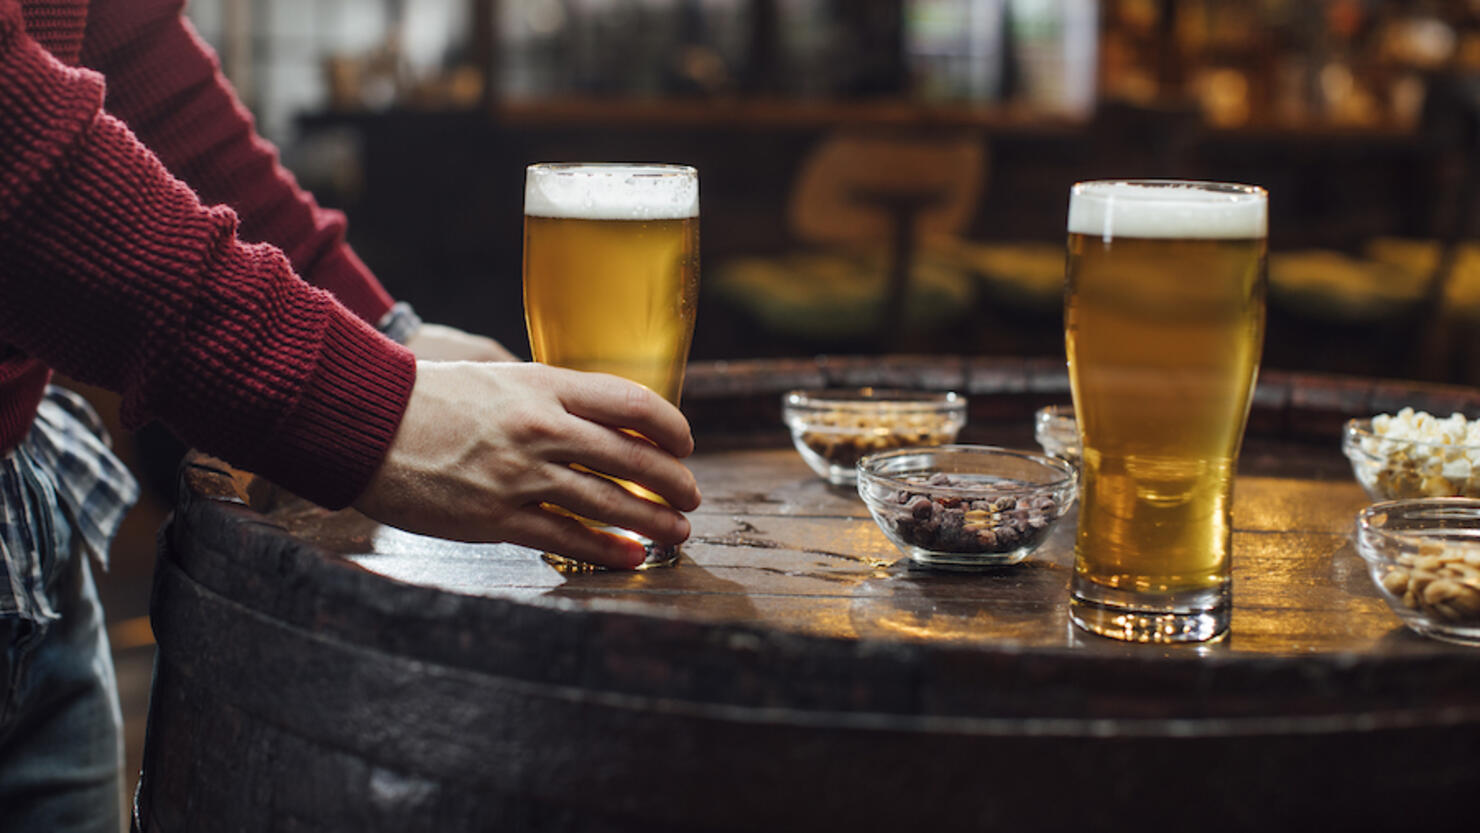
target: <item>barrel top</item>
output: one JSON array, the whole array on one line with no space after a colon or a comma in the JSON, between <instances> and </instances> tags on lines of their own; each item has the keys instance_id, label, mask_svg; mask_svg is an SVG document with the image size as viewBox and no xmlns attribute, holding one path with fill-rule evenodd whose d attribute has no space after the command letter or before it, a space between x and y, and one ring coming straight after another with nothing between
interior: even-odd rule
<instances>
[{"instance_id":1,"label":"barrel top","mask_svg":"<svg viewBox=\"0 0 1480 833\"><path fill-rule=\"evenodd\" d=\"M696 622L745 625L835 639L927 642L995 650L1094 651L1229 656L1339 654L1410 656L1472 652L1410 634L1377 594L1350 539L1354 515L1369 502L1338 451L1341 421L1401 402L1473 411L1480 398L1468 390L1404 383L1265 373L1234 493L1234 609L1231 636L1217 645L1180 648L1127 646L1080 633L1067 622L1067 588L1073 561L1074 510L1059 523L1051 537L1023 564L972 574L927 572L913 567L884 537L851 487L831 486L813 474L789 445L778 420L765 424L783 389L798 385L884 383L966 390L972 398L973 421L964 439L1030 448L1032 411L1042 403L1068 401L1062 365L1053 361L859 357L701 364L692 370L685 409L720 417L694 420L700 451L689 461L704 494L679 568L631 572L561 573L531 550L506 544L476 545L433 539L378 525L350 511L331 513L292 499L265 513L292 536L392 580L537 606L575 606ZM733 424L737 412L752 430ZM732 424L705 431L727 417Z\"/></svg>"},{"instance_id":2,"label":"barrel top","mask_svg":"<svg viewBox=\"0 0 1480 833\"><path fill-rule=\"evenodd\" d=\"M1266 373L1256 398L1235 487L1231 636L1212 645L1133 645L1084 634L1069 623L1067 605L1076 517L1071 511L1027 561L975 575L914 570L876 526L851 488L831 486L807 469L779 425L780 390L802 380L896 385L907 376L969 393L971 418L962 440L1030 448L1032 413L1043 404L1068 401L1061 363L912 360L799 362L699 366L684 401L701 450L690 461L705 497L678 567L636 572L561 573L531 550L505 544L474 545L418 536L383 526L351 511L329 512L205 457L191 458L161 560L161 575L239 609L314 637L567 692L612 692L711 709L786 707L792 715L824 713L842 721L887 714L904 721L947 719L951 731L1139 733L1151 718L1166 735L1348 730L1480 720L1480 651L1420 637L1406 629L1378 595L1350 541L1355 515L1368 501L1339 450L1340 425L1388 402L1478 413L1480 394L1464 389ZM156 589L156 618L171 605Z\"/></svg>"},{"instance_id":3,"label":"barrel top","mask_svg":"<svg viewBox=\"0 0 1480 833\"><path fill-rule=\"evenodd\" d=\"M327 514L304 505L275 515L290 533L388 578L460 593L516 600L536 606L560 602L702 622L752 625L832 638L942 642L986 648L1124 650L1118 643L1082 634L1067 622L1067 585L1073 567L1074 510L1023 564L970 574L922 571L911 566L877 528L851 488L831 486L813 474L791 448L698 453L691 464L706 500L690 517L694 531L677 569L562 573L527 548L510 545L476 545L426 538L376 524L352 513ZM1350 540L1351 519L1368 501L1357 483L1248 475L1237 480L1235 503L1233 636L1214 646L1190 649L1202 653L1306 654L1313 652L1414 653L1461 650L1409 634L1378 596Z\"/></svg>"}]
</instances>

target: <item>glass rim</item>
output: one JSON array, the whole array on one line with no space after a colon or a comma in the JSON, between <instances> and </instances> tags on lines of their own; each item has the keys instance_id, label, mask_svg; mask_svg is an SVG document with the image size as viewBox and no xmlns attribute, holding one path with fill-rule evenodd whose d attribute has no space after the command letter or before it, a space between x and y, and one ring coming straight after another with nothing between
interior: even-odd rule
<instances>
[{"instance_id":1,"label":"glass rim","mask_svg":"<svg viewBox=\"0 0 1480 833\"><path fill-rule=\"evenodd\" d=\"M1268 200L1268 191L1263 186L1225 181L1167 178L1146 178L1142 179L1094 179L1075 182L1070 189L1071 196L1095 199L1105 199L1113 196L1106 192L1114 186L1130 186L1147 189L1150 193L1120 192L1113 194L1114 198L1135 201L1154 202L1159 198L1155 190L1176 188L1208 194L1209 198L1222 197L1232 197L1236 201Z\"/></svg>"},{"instance_id":2,"label":"glass rim","mask_svg":"<svg viewBox=\"0 0 1480 833\"><path fill-rule=\"evenodd\" d=\"M1385 529L1383 525L1376 522L1377 517L1397 515L1401 517L1413 516L1421 512L1445 512L1444 518L1462 517L1480 522L1480 498L1447 495L1412 498L1403 498L1380 501L1369 504L1357 512L1358 522L1365 527L1376 529ZM1396 530L1400 532L1414 532L1424 534L1434 530L1425 529L1421 530Z\"/></svg>"},{"instance_id":3,"label":"glass rim","mask_svg":"<svg viewBox=\"0 0 1480 833\"><path fill-rule=\"evenodd\" d=\"M784 404L789 407L876 410L885 405L891 410L905 410L913 408L934 409L945 407L965 407L967 397L953 390L941 391L864 386L848 388L805 388L788 391L783 397Z\"/></svg>"},{"instance_id":4,"label":"glass rim","mask_svg":"<svg viewBox=\"0 0 1480 833\"><path fill-rule=\"evenodd\" d=\"M580 173L607 174L623 171L632 176L661 177L682 177L697 176L698 172L695 166L678 163L626 162L540 162L527 165L525 174L530 175L537 173L572 174Z\"/></svg>"},{"instance_id":5,"label":"glass rim","mask_svg":"<svg viewBox=\"0 0 1480 833\"><path fill-rule=\"evenodd\" d=\"M985 491L1018 494L1077 487L1078 469L1068 462L1054 456L1000 446L952 443L933 446L917 446L886 450L866 455L858 460L855 467L859 481L886 485L892 488L912 488L921 485L907 480L893 472L879 471L880 467L894 459L915 455L940 454L982 458L1006 457L1037 466L1058 476L1039 482L1025 481L982 483L948 486L929 486L930 491L944 495L963 496L978 495Z\"/></svg>"},{"instance_id":6,"label":"glass rim","mask_svg":"<svg viewBox=\"0 0 1480 833\"><path fill-rule=\"evenodd\" d=\"M1394 557L1376 548L1378 542L1388 550L1410 548L1426 540L1474 539L1480 528L1480 499L1460 496L1392 499L1371 504L1358 512L1355 525L1359 536L1368 546L1357 548L1360 556L1369 561L1393 562ZM1395 518L1399 521L1412 520L1459 521L1464 523L1449 526L1415 527L1397 527L1389 525Z\"/></svg>"}]
</instances>

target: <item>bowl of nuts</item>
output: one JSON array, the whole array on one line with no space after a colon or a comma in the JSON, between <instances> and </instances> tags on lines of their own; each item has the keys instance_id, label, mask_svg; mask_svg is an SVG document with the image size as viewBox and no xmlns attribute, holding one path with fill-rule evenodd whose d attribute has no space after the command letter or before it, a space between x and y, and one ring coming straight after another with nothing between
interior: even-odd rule
<instances>
[{"instance_id":1,"label":"bowl of nuts","mask_svg":"<svg viewBox=\"0 0 1480 833\"><path fill-rule=\"evenodd\" d=\"M1356 524L1356 547L1381 595L1410 629L1427 636L1468 645L1480 645L1480 500L1450 497L1378 502L1359 512Z\"/></svg>"},{"instance_id":2,"label":"bowl of nuts","mask_svg":"<svg viewBox=\"0 0 1480 833\"><path fill-rule=\"evenodd\" d=\"M854 389L822 389L790 391L783 398L783 419L789 429L796 449L815 472L832 483L842 485L855 483L856 462L866 454L904 447L935 446L953 442L966 421L967 399L953 392L937 392L864 388Z\"/></svg>"},{"instance_id":3,"label":"bowl of nuts","mask_svg":"<svg viewBox=\"0 0 1480 833\"><path fill-rule=\"evenodd\" d=\"M1381 414L1373 418L1348 420L1344 430L1342 448L1352 465L1355 476L1373 500L1386 500L1448 496L1480 497L1480 420L1468 420L1460 413L1443 419L1405 407L1395 415Z\"/></svg>"},{"instance_id":4,"label":"bowl of nuts","mask_svg":"<svg viewBox=\"0 0 1480 833\"><path fill-rule=\"evenodd\" d=\"M1070 462L1054 457L990 446L946 445L933 448L909 448L871 454L858 463L857 489L873 517L888 539L916 564L939 569L969 570L1019 563L1040 544L1076 499L1077 469Z\"/></svg>"}]
</instances>

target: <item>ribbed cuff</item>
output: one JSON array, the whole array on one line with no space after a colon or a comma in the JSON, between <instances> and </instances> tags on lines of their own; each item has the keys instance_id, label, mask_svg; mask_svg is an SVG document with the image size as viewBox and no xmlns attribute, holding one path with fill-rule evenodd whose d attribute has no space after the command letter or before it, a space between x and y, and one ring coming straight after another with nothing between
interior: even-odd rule
<instances>
[{"instance_id":1,"label":"ribbed cuff","mask_svg":"<svg viewBox=\"0 0 1480 833\"><path fill-rule=\"evenodd\" d=\"M415 357L406 349L385 338L363 322L336 310L325 335L319 368L279 430L280 443L275 444L272 457L257 467L259 472L282 487L333 510L349 505L364 489L386 453L400 423L415 380Z\"/></svg>"},{"instance_id":2,"label":"ribbed cuff","mask_svg":"<svg viewBox=\"0 0 1480 833\"><path fill-rule=\"evenodd\" d=\"M380 320L391 308L393 300L366 265L358 257L349 246L340 244L303 276L311 283L329 292L364 321L373 325Z\"/></svg>"}]
</instances>

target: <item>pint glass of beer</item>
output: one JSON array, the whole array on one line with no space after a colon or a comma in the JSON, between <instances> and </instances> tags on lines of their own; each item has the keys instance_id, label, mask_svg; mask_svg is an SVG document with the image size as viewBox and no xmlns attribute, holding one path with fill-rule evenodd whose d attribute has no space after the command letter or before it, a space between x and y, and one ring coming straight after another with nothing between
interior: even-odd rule
<instances>
[{"instance_id":1,"label":"pint glass of beer","mask_svg":"<svg viewBox=\"0 0 1480 833\"><path fill-rule=\"evenodd\" d=\"M1082 445L1081 495L1070 616L1079 627L1100 635L1138 642L1195 642L1219 639L1228 632L1231 614L1231 502L1236 465L1262 350L1265 318L1267 193L1257 187L1203 181L1082 182L1071 189L1068 225L1066 348L1077 423Z\"/></svg>"},{"instance_id":2,"label":"pint glass of beer","mask_svg":"<svg viewBox=\"0 0 1480 833\"><path fill-rule=\"evenodd\" d=\"M533 165L527 168L523 252L523 284L525 315L534 360L561 367L614 374L638 382L678 405L694 326L698 287L698 180L695 168L670 165L574 163ZM657 545L628 531L609 530L642 540L649 552L643 567L670 564L678 559L677 547ZM635 493L658 502L661 498L634 484L618 481ZM546 558L564 567L576 564L553 555Z\"/></svg>"}]
</instances>

